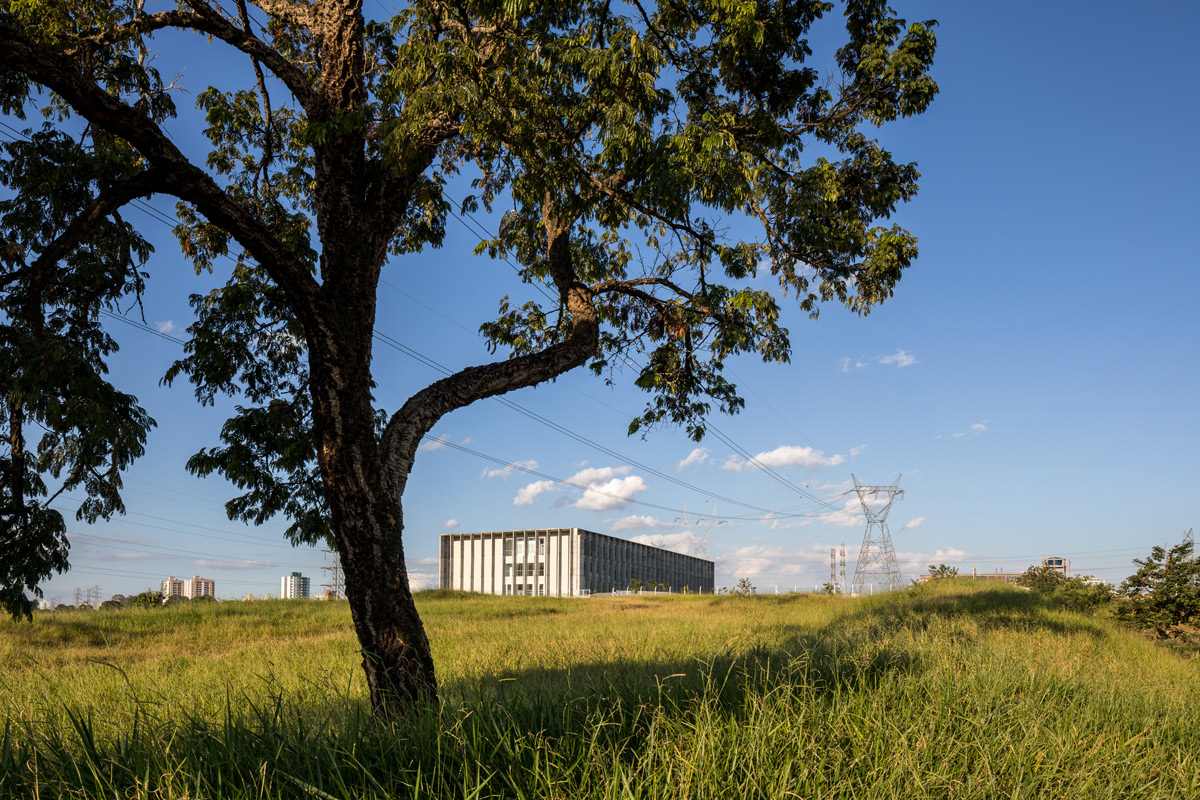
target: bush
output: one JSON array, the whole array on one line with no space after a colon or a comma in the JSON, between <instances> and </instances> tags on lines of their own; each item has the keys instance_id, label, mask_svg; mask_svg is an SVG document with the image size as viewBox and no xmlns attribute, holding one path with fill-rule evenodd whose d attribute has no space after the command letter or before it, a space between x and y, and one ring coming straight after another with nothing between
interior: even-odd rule
<instances>
[{"instance_id":1,"label":"bush","mask_svg":"<svg viewBox=\"0 0 1200 800\"><path fill-rule=\"evenodd\" d=\"M1118 591L1117 617L1140 628L1151 630L1159 639L1180 640L1196 638L1184 628L1200 621L1200 564L1194 557L1193 543L1186 541L1167 550L1156 545L1147 559L1134 561L1139 567L1138 571L1123 582Z\"/></svg>"},{"instance_id":2,"label":"bush","mask_svg":"<svg viewBox=\"0 0 1200 800\"><path fill-rule=\"evenodd\" d=\"M1051 592L1067 581L1065 574L1056 568L1048 566L1031 566L1021 576L1018 580L1018 584L1035 591L1047 593Z\"/></svg>"},{"instance_id":3,"label":"bush","mask_svg":"<svg viewBox=\"0 0 1200 800\"><path fill-rule=\"evenodd\" d=\"M1094 581L1090 576L1076 576L1060 582L1052 592L1052 597L1063 606L1069 609L1083 612L1092 611L1110 602L1113 596L1112 589L1108 584Z\"/></svg>"}]
</instances>

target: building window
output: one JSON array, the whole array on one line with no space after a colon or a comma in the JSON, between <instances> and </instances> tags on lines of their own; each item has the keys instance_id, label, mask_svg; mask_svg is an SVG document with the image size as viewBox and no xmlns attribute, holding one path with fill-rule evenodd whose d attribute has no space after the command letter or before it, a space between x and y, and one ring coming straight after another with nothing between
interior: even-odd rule
<instances>
[{"instance_id":1,"label":"building window","mask_svg":"<svg viewBox=\"0 0 1200 800\"><path fill-rule=\"evenodd\" d=\"M503 574L505 578L512 577L512 565L507 563L504 566L504 570Z\"/></svg>"},{"instance_id":2,"label":"building window","mask_svg":"<svg viewBox=\"0 0 1200 800\"><path fill-rule=\"evenodd\" d=\"M545 556L545 544L546 542L545 537L539 537L537 541L537 556Z\"/></svg>"},{"instance_id":3,"label":"building window","mask_svg":"<svg viewBox=\"0 0 1200 800\"><path fill-rule=\"evenodd\" d=\"M544 577L545 573L545 562L539 562L537 565L537 575L540 577Z\"/></svg>"},{"instance_id":4,"label":"building window","mask_svg":"<svg viewBox=\"0 0 1200 800\"><path fill-rule=\"evenodd\" d=\"M504 555L507 557L512 557L513 543L512 539L506 538L504 540Z\"/></svg>"}]
</instances>

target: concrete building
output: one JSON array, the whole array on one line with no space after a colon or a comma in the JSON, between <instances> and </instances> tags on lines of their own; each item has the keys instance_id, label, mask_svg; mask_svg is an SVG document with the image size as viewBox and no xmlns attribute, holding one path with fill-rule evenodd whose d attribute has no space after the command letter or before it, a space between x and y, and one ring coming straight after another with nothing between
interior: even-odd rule
<instances>
[{"instance_id":1,"label":"concrete building","mask_svg":"<svg viewBox=\"0 0 1200 800\"><path fill-rule=\"evenodd\" d=\"M310 578L302 576L300 572L292 572L290 575L281 577L281 584L280 597L283 599L308 599L310 596Z\"/></svg>"},{"instance_id":2,"label":"concrete building","mask_svg":"<svg viewBox=\"0 0 1200 800\"><path fill-rule=\"evenodd\" d=\"M580 596L626 589L632 580L669 585L671 591L713 592L715 564L711 561L576 528L444 534L440 537L439 558L439 588L503 595Z\"/></svg>"},{"instance_id":3,"label":"concrete building","mask_svg":"<svg viewBox=\"0 0 1200 800\"><path fill-rule=\"evenodd\" d=\"M181 580L171 576L162 582L162 592L164 601L174 596L184 597L191 599L202 596L215 597L215 581L197 576Z\"/></svg>"}]
</instances>

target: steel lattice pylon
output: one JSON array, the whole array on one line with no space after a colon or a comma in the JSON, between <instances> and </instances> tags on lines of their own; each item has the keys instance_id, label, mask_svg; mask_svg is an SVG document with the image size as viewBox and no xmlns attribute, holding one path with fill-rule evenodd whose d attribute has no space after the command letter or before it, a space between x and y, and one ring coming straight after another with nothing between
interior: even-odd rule
<instances>
[{"instance_id":1,"label":"steel lattice pylon","mask_svg":"<svg viewBox=\"0 0 1200 800\"><path fill-rule=\"evenodd\" d=\"M855 486L853 492L857 494L867 519L867 526L857 562L853 582L853 593L861 595L867 586L886 585L889 590L899 588L903 583L886 520L893 501L905 493L898 488L900 475L892 485L862 485L852 473ZM872 502L868 497L878 498L881 494L886 496L886 502L879 508L872 508Z\"/></svg>"}]
</instances>

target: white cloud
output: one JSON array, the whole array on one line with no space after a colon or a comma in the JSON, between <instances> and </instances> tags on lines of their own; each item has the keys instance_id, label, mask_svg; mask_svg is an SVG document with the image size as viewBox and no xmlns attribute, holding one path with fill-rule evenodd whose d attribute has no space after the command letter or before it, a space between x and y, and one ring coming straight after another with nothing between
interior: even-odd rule
<instances>
[{"instance_id":1,"label":"white cloud","mask_svg":"<svg viewBox=\"0 0 1200 800\"><path fill-rule=\"evenodd\" d=\"M437 573L409 572L408 576L410 591L418 591L428 589L434 589L438 587Z\"/></svg>"},{"instance_id":2,"label":"white cloud","mask_svg":"<svg viewBox=\"0 0 1200 800\"><path fill-rule=\"evenodd\" d=\"M548 480L542 480L527 485L519 490L513 501L513 505L531 505L535 503L540 495L553 490L555 486L555 482Z\"/></svg>"},{"instance_id":3,"label":"white cloud","mask_svg":"<svg viewBox=\"0 0 1200 800\"><path fill-rule=\"evenodd\" d=\"M860 360L843 357L839 362L839 372L848 373L852 370L859 370L867 368L873 364L880 365L895 365L898 369L920 363L911 352L898 348L894 354L879 356L866 360Z\"/></svg>"},{"instance_id":4,"label":"white cloud","mask_svg":"<svg viewBox=\"0 0 1200 800\"><path fill-rule=\"evenodd\" d=\"M843 373L848 373L853 369L857 370L862 369L868 366L868 363L851 359L847 357L845 357L840 360L840 371Z\"/></svg>"},{"instance_id":5,"label":"white cloud","mask_svg":"<svg viewBox=\"0 0 1200 800\"><path fill-rule=\"evenodd\" d=\"M866 450L868 446L864 444L856 447L852 447L850 451L850 455L852 458L856 457Z\"/></svg>"},{"instance_id":6,"label":"white cloud","mask_svg":"<svg viewBox=\"0 0 1200 800\"><path fill-rule=\"evenodd\" d=\"M920 362L910 353L902 349L898 349L893 355L878 357L878 363L883 365L894 364L899 368L904 368Z\"/></svg>"},{"instance_id":7,"label":"white cloud","mask_svg":"<svg viewBox=\"0 0 1200 800\"><path fill-rule=\"evenodd\" d=\"M432 439L428 439L417 448L417 452L430 452L442 449L446 446L446 442L449 441L449 436L443 435Z\"/></svg>"},{"instance_id":8,"label":"white cloud","mask_svg":"<svg viewBox=\"0 0 1200 800\"><path fill-rule=\"evenodd\" d=\"M632 468L628 466L616 467L585 468L566 479L567 483L588 487L604 481L608 481L617 475L627 475Z\"/></svg>"},{"instance_id":9,"label":"white cloud","mask_svg":"<svg viewBox=\"0 0 1200 800\"><path fill-rule=\"evenodd\" d=\"M450 529L458 527L460 523L457 519L452 518L443 523L442 528Z\"/></svg>"},{"instance_id":10,"label":"white cloud","mask_svg":"<svg viewBox=\"0 0 1200 800\"><path fill-rule=\"evenodd\" d=\"M635 494L645 491L647 487L640 476L633 475L623 478L614 478L606 483L589 485L582 498L572 504L576 509L600 511L624 507Z\"/></svg>"},{"instance_id":11,"label":"white cloud","mask_svg":"<svg viewBox=\"0 0 1200 800\"><path fill-rule=\"evenodd\" d=\"M692 450L688 456L678 462L677 469L681 471L691 466L705 463L709 458L709 452L707 448L699 447Z\"/></svg>"},{"instance_id":12,"label":"white cloud","mask_svg":"<svg viewBox=\"0 0 1200 800\"><path fill-rule=\"evenodd\" d=\"M168 334L172 333L178 329L175 323L171 320L167 320L163 321L158 321L154 323L154 327L159 333Z\"/></svg>"},{"instance_id":13,"label":"white cloud","mask_svg":"<svg viewBox=\"0 0 1200 800\"><path fill-rule=\"evenodd\" d=\"M610 532L616 532L630 530L646 530L671 529L679 527L679 523L671 522L665 522L648 515L630 515L616 520L610 528Z\"/></svg>"},{"instance_id":14,"label":"white cloud","mask_svg":"<svg viewBox=\"0 0 1200 800\"><path fill-rule=\"evenodd\" d=\"M536 460L530 459L529 460L517 461L500 468L490 469L484 469L480 476L487 479L499 477L506 479L511 475L515 469L523 470L532 470L537 468L539 464Z\"/></svg>"},{"instance_id":15,"label":"white cloud","mask_svg":"<svg viewBox=\"0 0 1200 800\"><path fill-rule=\"evenodd\" d=\"M960 438L972 438L981 434L989 429L990 420L983 420L983 421L972 424L968 430L956 432L951 434L951 438L959 439Z\"/></svg>"},{"instance_id":16,"label":"white cloud","mask_svg":"<svg viewBox=\"0 0 1200 800\"><path fill-rule=\"evenodd\" d=\"M678 553L690 554L694 552L699 540L693 531L682 531L682 532L658 534L643 534L629 538L633 542L643 544Z\"/></svg>"},{"instance_id":17,"label":"white cloud","mask_svg":"<svg viewBox=\"0 0 1200 800\"><path fill-rule=\"evenodd\" d=\"M903 532L917 529L924 523L925 519L924 517L918 517L909 521L901 528L901 532Z\"/></svg>"},{"instance_id":18,"label":"white cloud","mask_svg":"<svg viewBox=\"0 0 1200 800\"><path fill-rule=\"evenodd\" d=\"M810 447L790 446L785 445L772 450L759 453L753 457L755 461L746 461L735 455L730 457L722 466L723 469L738 471L762 468L758 465L769 467L799 466L809 469L817 469L839 465L845 461L845 456L840 454L825 456L822 451Z\"/></svg>"}]
</instances>

